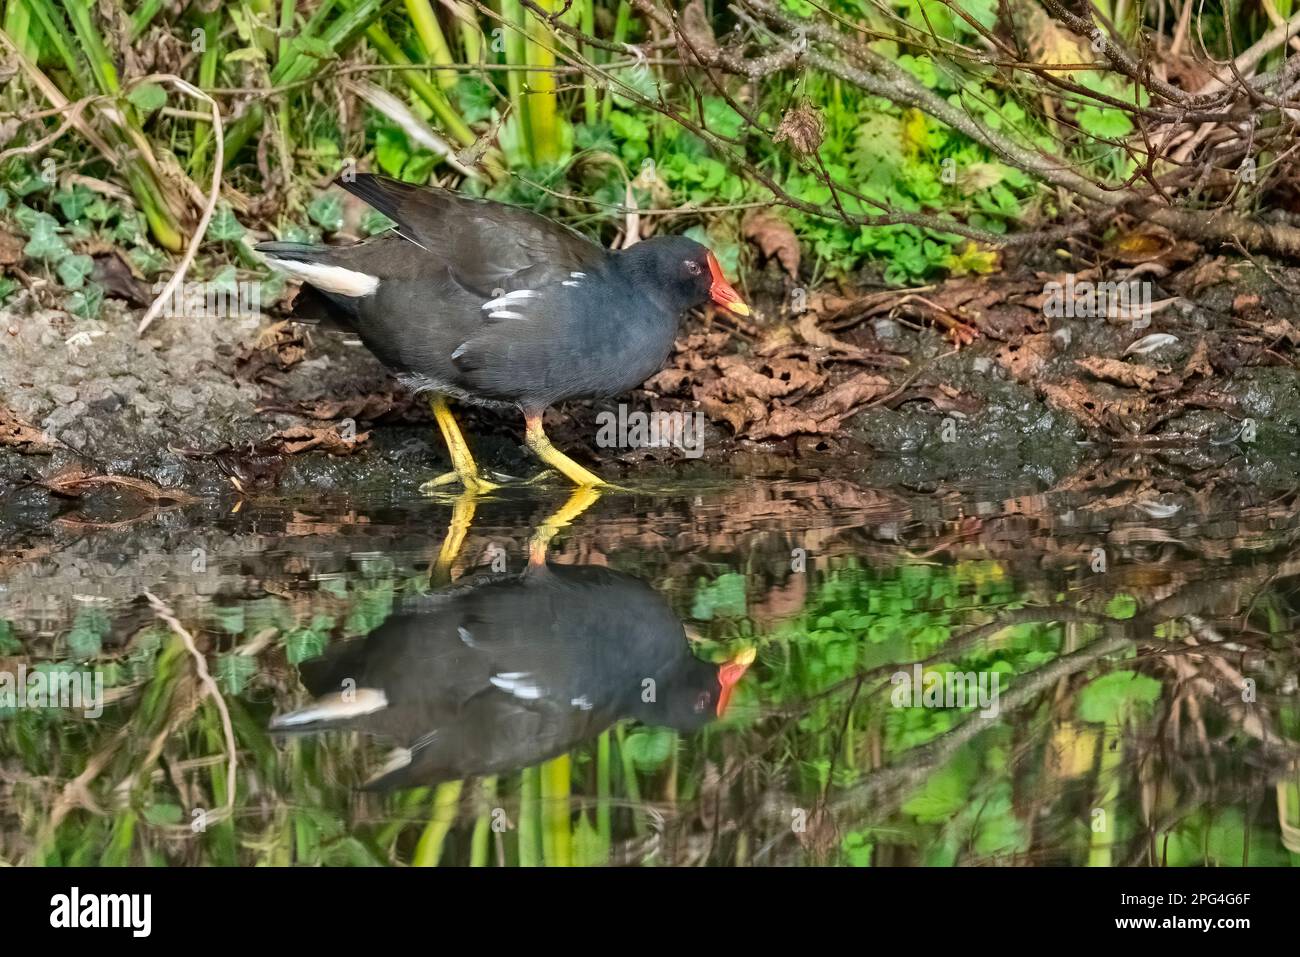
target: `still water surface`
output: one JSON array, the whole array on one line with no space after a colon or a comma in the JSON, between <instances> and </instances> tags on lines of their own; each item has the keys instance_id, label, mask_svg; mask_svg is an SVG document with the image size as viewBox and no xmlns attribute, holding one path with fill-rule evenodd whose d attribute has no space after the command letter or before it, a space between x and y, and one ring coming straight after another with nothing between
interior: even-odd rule
<instances>
[{"instance_id":1,"label":"still water surface","mask_svg":"<svg viewBox=\"0 0 1300 957\"><path fill-rule=\"evenodd\" d=\"M109 492L90 502L11 501L0 541L0 672L9 682L65 673L100 695L82 706L0 697L0 858L10 863L87 864L861 865L1246 865L1300 863L1300 750L1296 626L1300 569L1295 496L1225 498L1138 486L1042 495L971 489L941 494L871 489L847 479L739 479L585 499L559 487L514 489L476 502L401 494L206 501L156 509Z\"/></svg>"}]
</instances>

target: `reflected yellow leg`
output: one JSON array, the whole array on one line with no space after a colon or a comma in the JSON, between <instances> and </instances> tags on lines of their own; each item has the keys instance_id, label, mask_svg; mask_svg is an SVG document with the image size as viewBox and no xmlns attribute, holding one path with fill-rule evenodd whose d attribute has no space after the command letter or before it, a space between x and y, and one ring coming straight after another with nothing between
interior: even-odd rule
<instances>
[{"instance_id":1,"label":"reflected yellow leg","mask_svg":"<svg viewBox=\"0 0 1300 957\"><path fill-rule=\"evenodd\" d=\"M430 571L431 584L437 587L451 583L451 569L462 548L473 519L476 508L476 492L467 490L455 502L447 534Z\"/></svg>"},{"instance_id":2,"label":"reflected yellow leg","mask_svg":"<svg viewBox=\"0 0 1300 957\"><path fill-rule=\"evenodd\" d=\"M427 493L439 488L459 481L467 491L480 494L500 487L481 476L468 445L452 413L445 396L435 395L430 401L431 409L437 422L451 458L454 471L437 477L421 486L421 491Z\"/></svg>"},{"instance_id":3,"label":"reflected yellow leg","mask_svg":"<svg viewBox=\"0 0 1300 957\"><path fill-rule=\"evenodd\" d=\"M535 567L545 565L547 548L550 542L560 529L569 525L596 502L600 497L600 490L590 485L584 485L576 488L563 506L544 520L537 528L530 540L529 547L529 565Z\"/></svg>"},{"instance_id":4,"label":"reflected yellow leg","mask_svg":"<svg viewBox=\"0 0 1300 957\"><path fill-rule=\"evenodd\" d=\"M560 472L577 485L588 487L605 487L609 484L554 447L544 432L541 414L531 415L526 414L526 444L543 462Z\"/></svg>"}]
</instances>

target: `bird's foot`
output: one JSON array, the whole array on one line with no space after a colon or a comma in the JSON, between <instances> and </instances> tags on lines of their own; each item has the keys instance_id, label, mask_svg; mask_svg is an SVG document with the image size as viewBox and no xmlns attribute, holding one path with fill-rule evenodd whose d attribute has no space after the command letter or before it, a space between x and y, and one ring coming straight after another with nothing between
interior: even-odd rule
<instances>
[{"instance_id":1,"label":"bird's foot","mask_svg":"<svg viewBox=\"0 0 1300 957\"><path fill-rule=\"evenodd\" d=\"M461 484L465 491L477 495L485 494L501 487L501 483L493 480L480 472L461 473L456 471L452 471L438 476L422 484L418 490L425 495L433 495L442 489L455 484Z\"/></svg>"}]
</instances>

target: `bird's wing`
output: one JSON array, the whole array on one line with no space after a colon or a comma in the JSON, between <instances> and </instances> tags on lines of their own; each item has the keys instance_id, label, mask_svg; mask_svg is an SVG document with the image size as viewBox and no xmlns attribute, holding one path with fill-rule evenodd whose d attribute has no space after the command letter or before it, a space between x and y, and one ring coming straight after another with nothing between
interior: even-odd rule
<instances>
[{"instance_id":1,"label":"bird's wing","mask_svg":"<svg viewBox=\"0 0 1300 957\"><path fill-rule=\"evenodd\" d=\"M488 297L495 289L506 292L558 282L572 272L596 266L606 254L603 248L576 232L525 209L493 201L465 196L438 188L422 187L366 173L339 180L337 184L396 222L396 234L428 254L429 258L449 269L453 278L469 292Z\"/></svg>"}]
</instances>

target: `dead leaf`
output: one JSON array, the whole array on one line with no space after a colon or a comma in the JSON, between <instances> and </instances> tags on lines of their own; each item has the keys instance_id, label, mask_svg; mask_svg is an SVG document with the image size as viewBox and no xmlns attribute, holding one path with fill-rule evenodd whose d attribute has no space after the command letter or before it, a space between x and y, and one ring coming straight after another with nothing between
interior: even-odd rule
<instances>
[{"instance_id":1,"label":"dead leaf","mask_svg":"<svg viewBox=\"0 0 1300 957\"><path fill-rule=\"evenodd\" d=\"M798 279L801 253L798 240L791 226L777 214L766 210L755 210L745 218L742 227L744 236L756 244L765 258L775 258L792 279Z\"/></svg>"},{"instance_id":2,"label":"dead leaf","mask_svg":"<svg viewBox=\"0 0 1300 957\"><path fill-rule=\"evenodd\" d=\"M180 490L163 488L147 480L111 473L94 473L79 469L71 469L41 480L38 484L57 495L70 498L78 498L95 488L107 486L124 489L150 501L193 502L198 500Z\"/></svg>"},{"instance_id":3,"label":"dead leaf","mask_svg":"<svg viewBox=\"0 0 1300 957\"><path fill-rule=\"evenodd\" d=\"M47 434L25 422L4 406L0 406L0 446L9 447L26 454L50 454L58 444Z\"/></svg>"},{"instance_id":4,"label":"dead leaf","mask_svg":"<svg viewBox=\"0 0 1300 957\"><path fill-rule=\"evenodd\" d=\"M1012 378L1019 382L1027 382L1036 377L1054 350L1051 334L1046 333L1026 336L1018 342L1011 342L999 349L995 357Z\"/></svg>"},{"instance_id":5,"label":"dead leaf","mask_svg":"<svg viewBox=\"0 0 1300 957\"><path fill-rule=\"evenodd\" d=\"M0 230L0 266L11 266L19 264L23 259L24 242L22 238L4 230Z\"/></svg>"},{"instance_id":6,"label":"dead leaf","mask_svg":"<svg viewBox=\"0 0 1300 957\"><path fill-rule=\"evenodd\" d=\"M1110 381L1122 386L1147 390L1151 389L1161 374L1161 370L1146 366L1132 364L1116 359L1100 357L1090 357L1076 360L1076 364L1098 379Z\"/></svg>"},{"instance_id":7,"label":"dead leaf","mask_svg":"<svg viewBox=\"0 0 1300 957\"><path fill-rule=\"evenodd\" d=\"M842 417L852 410L885 394L892 388L891 383L883 376L863 372L855 375L814 399L808 406L808 411L821 420L832 415Z\"/></svg>"},{"instance_id":8,"label":"dead leaf","mask_svg":"<svg viewBox=\"0 0 1300 957\"><path fill-rule=\"evenodd\" d=\"M1200 338L1197 343L1182 372L1182 377L1185 381L1193 376L1213 377L1214 371L1210 358L1208 346L1205 338Z\"/></svg>"},{"instance_id":9,"label":"dead leaf","mask_svg":"<svg viewBox=\"0 0 1300 957\"><path fill-rule=\"evenodd\" d=\"M347 455L356 451L369 438L370 432L359 432L349 437L345 437L333 426L316 428L305 426L295 426L275 433L270 437L271 441L280 443L285 453L291 455L313 450L323 451L336 455Z\"/></svg>"}]
</instances>

